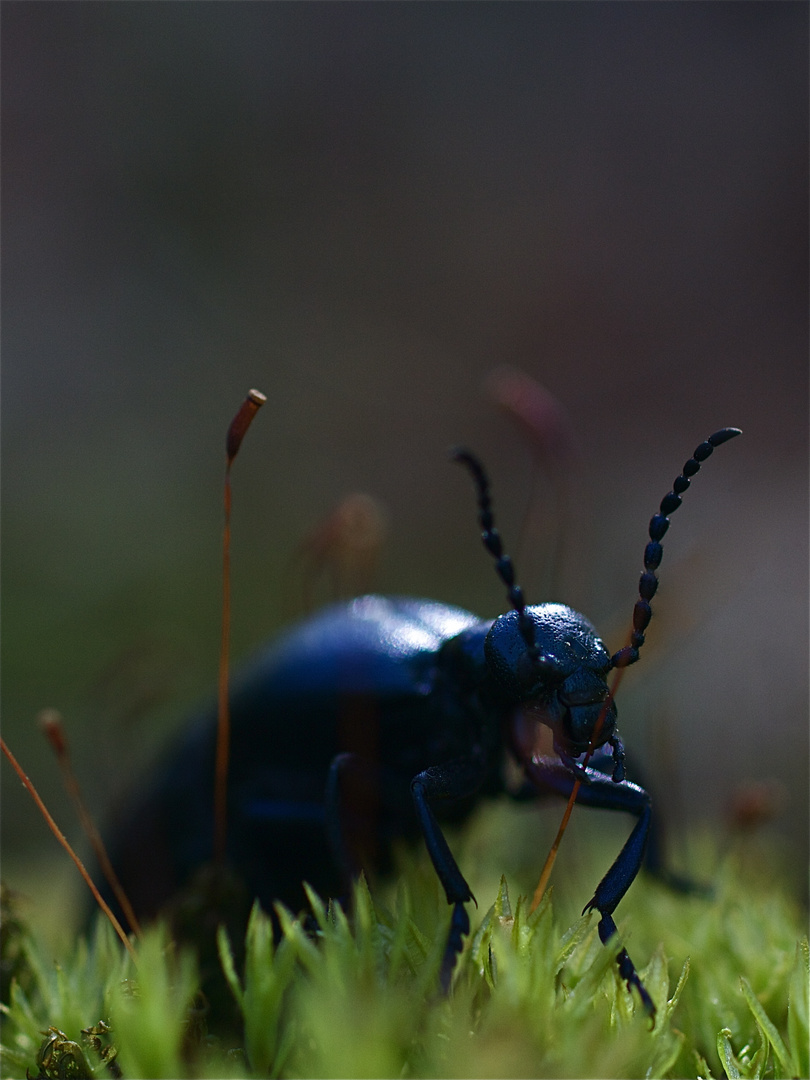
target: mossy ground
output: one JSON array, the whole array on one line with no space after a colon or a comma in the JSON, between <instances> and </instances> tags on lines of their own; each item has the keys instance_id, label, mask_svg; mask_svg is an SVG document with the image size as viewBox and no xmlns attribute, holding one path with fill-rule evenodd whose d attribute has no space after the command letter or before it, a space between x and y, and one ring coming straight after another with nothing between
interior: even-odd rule
<instances>
[{"instance_id":1,"label":"mossy ground","mask_svg":"<svg viewBox=\"0 0 810 1080\"><path fill-rule=\"evenodd\" d=\"M566 893L593 886L605 869L605 850L578 840L573 891L566 881L531 914L514 881L472 882L480 907L472 912L473 933L460 961L449 998L436 993L437 973L450 913L424 854L408 856L397 883L371 890L359 883L352 919L312 898L314 918L309 927L282 911L283 936L274 944L270 921L257 909L250 920L245 961L233 961L234 944L222 933L219 944L224 973L238 1007L237 1033L209 1030L199 1004L195 957L169 942L165 927L155 927L137 944L138 970L101 918L89 940L79 939L57 964L31 933L7 923L17 954L8 1004L3 1006L2 1076L107 1076L118 1067L124 1077L236 1076L343 1077L651 1076L808 1077L808 951L803 917L765 843L740 845L719 856L717 843L702 843L698 862L712 867L713 900L674 894L648 878L639 878L618 910L620 932L658 1008L654 1025L617 976L614 952L599 943L594 915L579 918ZM94 1035L81 1034L103 1019L118 1054L112 1067L92 1046ZM481 831L462 841L466 866L481 842ZM44 1056L41 1049L52 1027L66 1036L53 1036Z\"/></svg>"}]
</instances>

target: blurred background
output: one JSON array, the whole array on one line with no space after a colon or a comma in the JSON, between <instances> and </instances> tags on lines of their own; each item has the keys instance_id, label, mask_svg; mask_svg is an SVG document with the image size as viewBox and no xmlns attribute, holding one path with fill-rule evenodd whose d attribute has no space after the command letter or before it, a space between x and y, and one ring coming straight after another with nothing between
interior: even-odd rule
<instances>
[{"instance_id":1,"label":"blurred background","mask_svg":"<svg viewBox=\"0 0 810 1080\"><path fill-rule=\"evenodd\" d=\"M226 425L251 385L269 395L234 469L233 654L239 659L300 611L298 546L344 495L364 490L384 507L390 529L372 585L380 591L430 597L495 617L506 603L477 535L470 481L447 462L447 448L461 442L481 453L492 475L498 518L530 600L558 599L585 611L615 650L623 644L637 588L648 519L696 444L720 426L739 425L745 436L719 451L696 481L669 533L648 651L625 678L619 700L621 734L654 778L670 819L726 826L736 788L775 782L773 844L783 844L806 887L808 800L808 242L808 7L801 3L172 3L10 3L3 3L2 730L72 840L80 834L34 717L46 706L62 711L88 801L102 816L194 705L214 693L220 626L221 495ZM576 471L547 463L536 490L537 544L521 533L533 473L531 445L485 390L492 369L508 363L541 382L565 408L580 451ZM3 876L41 907L83 888L4 761L2 772ZM567 527L564 565L549 577L546 547ZM538 868L560 817L558 806L538 843ZM560 486L572 511L562 522Z\"/></svg>"}]
</instances>

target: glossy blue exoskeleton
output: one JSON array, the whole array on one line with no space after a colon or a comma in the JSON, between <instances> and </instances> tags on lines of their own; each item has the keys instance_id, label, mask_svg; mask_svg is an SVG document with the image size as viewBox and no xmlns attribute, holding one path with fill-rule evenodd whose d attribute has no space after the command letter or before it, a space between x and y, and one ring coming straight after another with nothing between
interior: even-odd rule
<instances>
[{"instance_id":1,"label":"glossy blue exoskeleton","mask_svg":"<svg viewBox=\"0 0 810 1080\"><path fill-rule=\"evenodd\" d=\"M278 898L295 911L304 904L303 880L325 896L345 895L347 880L363 866L385 871L394 840L423 838L453 913L440 979L446 990L470 923L465 906L474 897L443 836L440 822L462 821L482 798L506 792L505 760L509 755L523 770L524 783L509 793L521 800L552 792L568 798L577 779L582 782L576 800L582 804L632 813L639 820L586 907L599 912L599 936L604 943L617 931L612 914L639 871L651 833L651 806L647 791L625 778L624 752L606 679L610 671L636 662L650 617L663 536L690 480L715 447L740 433L727 427L698 446L651 521L630 645L611 656L586 617L561 604L526 605L493 523L487 479L478 461L464 450L454 456L471 471L477 489L482 537L508 593L512 609L494 620L482 620L464 610L431 601L370 595L329 607L288 632L259 653L232 689L227 855L230 863L265 907ZM138 912L151 915L212 855L212 795L216 719L214 710L187 729L119 833L113 857L124 886ZM652 1014L653 1004L625 950L617 956L621 974ZM540 724L551 729L555 756L541 754L538 737Z\"/></svg>"}]
</instances>

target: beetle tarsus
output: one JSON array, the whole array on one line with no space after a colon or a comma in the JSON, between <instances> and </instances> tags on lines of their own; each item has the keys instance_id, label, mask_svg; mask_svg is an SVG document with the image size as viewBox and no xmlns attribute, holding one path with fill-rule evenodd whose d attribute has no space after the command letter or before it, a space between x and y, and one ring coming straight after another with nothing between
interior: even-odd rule
<instances>
[{"instance_id":1,"label":"beetle tarsus","mask_svg":"<svg viewBox=\"0 0 810 1080\"><path fill-rule=\"evenodd\" d=\"M448 994L457 959L463 948L463 938L469 934L470 928L469 916L463 903L455 902L453 909L448 937L443 956L440 972L440 986L443 994Z\"/></svg>"},{"instance_id":2,"label":"beetle tarsus","mask_svg":"<svg viewBox=\"0 0 810 1080\"><path fill-rule=\"evenodd\" d=\"M637 971L625 948L622 948L617 955L616 959L620 975L624 980L629 990L635 987L646 1011L654 1023L656 1015L656 1008ZM598 925L599 937L603 944L607 945L609 941L617 932L615 922L609 914L603 914ZM593 901L586 909L593 907Z\"/></svg>"},{"instance_id":3,"label":"beetle tarsus","mask_svg":"<svg viewBox=\"0 0 810 1080\"><path fill-rule=\"evenodd\" d=\"M577 777L581 782L585 783L589 782L588 771L586 766L575 760L576 759L555 742L554 747L555 752L566 769Z\"/></svg>"},{"instance_id":4,"label":"beetle tarsus","mask_svg":"<svg viewBox=\"0 0 810 1080\"><path fill-rule=\"evenodd\" d=\"M608 742L612 749L614 766L612 774L612 780L616 783L620 783L626 778L625 759L626 756L623 744L615 728L613 734Z\"/></svg>"}]
</instances>

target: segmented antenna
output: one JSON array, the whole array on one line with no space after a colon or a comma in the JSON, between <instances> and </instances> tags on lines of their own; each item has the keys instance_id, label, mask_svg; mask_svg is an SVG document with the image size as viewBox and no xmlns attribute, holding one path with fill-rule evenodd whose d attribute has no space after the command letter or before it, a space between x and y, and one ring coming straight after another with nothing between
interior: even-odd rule
<instances>
[{"instance_id":1,"label":"segmented antenna","mask_svg":"<svg viewBox=\"0 0 810 1080\"><path fill-rule=\"evenodd\" d=\"M731 427L717 431L697 447L692 456L684 465L682 473L675 479L672 490L660 503L659 512L652 517L649 527L650 542L646 546L644 556L644 569L639 582L639 599L634 606L631 644L618 651L611 659L612 667L623 668L639 660L639 651L645 640L644 632L649 624L652 613L650 603L658 587L658 580L655 573L661 562L663 551L661 541L669 526L669 517L681 504L683 494L689 487L691 478L700 470L701 465L712 453L715 448L740 434L742 430Z\"/></svg>"},{"instance_id":2,"label":"segmented antenna","mask_svg":"<svg viewBox=\"0 0 810 1080\"><path fill-rule=\"evenodd\" d=\"M451 453L451 460L463 465L471 475L475 485L479 510L479 521L482 531L482 540L485 547L494 560L497 574L507 588L507 595L512 608L517 612L519 629L525 643L530 661L536 666L542 666L542 661L535 640L534 624L527 612L522 589L515 582L514 567L510 556L504 554L500 534L494 526L489 480L481 462L474 454L465 448L456 448Z\"/></svg>"}]
</instances>

